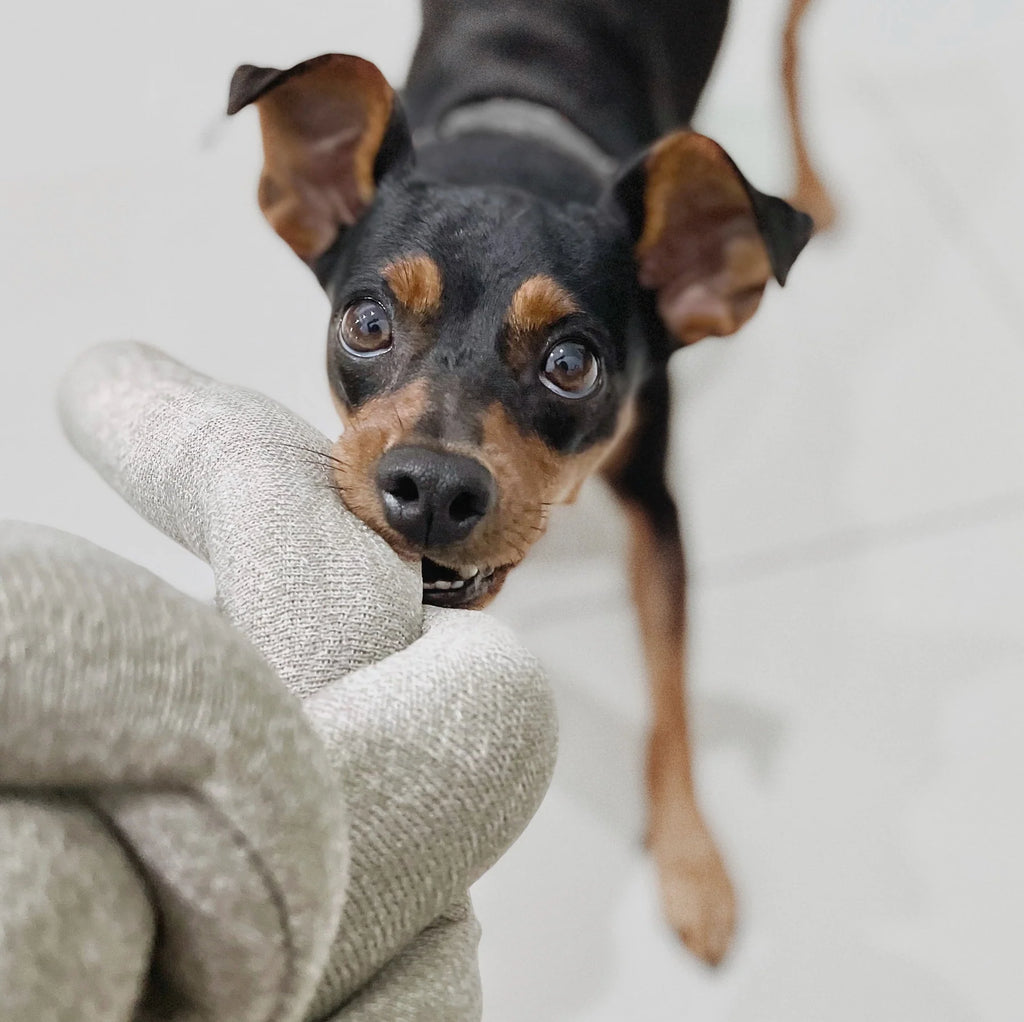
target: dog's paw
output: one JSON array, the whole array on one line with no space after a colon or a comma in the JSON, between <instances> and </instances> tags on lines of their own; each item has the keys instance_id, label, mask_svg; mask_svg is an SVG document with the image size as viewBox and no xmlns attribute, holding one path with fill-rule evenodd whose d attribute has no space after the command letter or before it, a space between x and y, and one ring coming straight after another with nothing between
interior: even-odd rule
<instances>
[{"instance_id":1,"label":"dog's paw","mask_svg":"<svg viewBox=\"0 0 1024 1022\"><path fill-rule=\"evenodd\" d=\"M718 965L729 950L736 924L736 907L734 891L721 859L714 847L710 845L700 853L686 857L662 858L655 850L665 916L686 947L709 965Z\"/></svg>"}]
</instances>

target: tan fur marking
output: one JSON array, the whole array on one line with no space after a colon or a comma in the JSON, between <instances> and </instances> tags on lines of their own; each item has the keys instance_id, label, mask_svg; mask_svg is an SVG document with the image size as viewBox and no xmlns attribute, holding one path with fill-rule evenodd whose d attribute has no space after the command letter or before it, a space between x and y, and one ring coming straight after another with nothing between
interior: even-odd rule
<instances>
[{"instance_id":1,"label":"tan fur marking","mask_svg":"<svg viewBox=\"0 0 1024 1022\"><path fill-rule=\"evenodd\" d=\"M410 441L416 424L427 406L427 384L425 380L417 380L398 391L371 399L355 410L340 409L345 425L344 431L331 449L336 462L333 474L346 506L363 521L382 536L401 555L412 556L405 539L387 524L375 480L374 466L381 456L397 444Z\"/></svg>"},{"instance_id":2,"label":"tan fur marking","mask_svg":"<svg viewBox=\"0 0 1024 1022\"><path fill-rule=\"evenodd\" d=\"M465 540L450 547L431 551L431 557L443 563L480 565L494 567L510 567L520 563L529 546L545 532L551 505L559 498L559 478L563 460L537 437L524 436L497 403L485 412L483 423L483 441L479 446L466 444L446 445L445 449L475 458L491 471L497 485L498 499L496 505Z\"/></svg>"},{"instance_id":3,"label":"tan fur marking","mask_svg":"<svg viewBox=\"0 0 1024 1022\"><path fill-rule=\"evenodd\" d=\"M600 466L632 428L634 404L623 406L614 436L575 455L561 456L535 435L522 433L499 402L491 406L484 415L482 444L439 444L437 440L416 433L416 424L427 407L428 387L422 379L393 394L373 398L355 412L339 407L346 429L331 450L337 462L332 472L347 507L384 538L402 556L417 557L404 538L387 524L374 476L375 464L388 449L405 442L474 457L492 473L498 490L498 503L463 542L430 550L430 557L444 564L496 567L496 581L480 607L496 595L509 570L522 560L530 546L545 532L552 505L574 501L582 482Z\"/></svg>"},{"instance_id":4,"label":"tan fur marking","mask_svg":"<svg viewBox=\"0 0 1024 1022\"><path fill-rule=\"evenodd\" d=\"M579 307L575 300L563 286L549 276L541 274L529 278L521 284L513 295L504 320L512 333L517 334L533 332L548 328L567 316L579 311Z\"/></svg>"},{"instance_id":5,"label":"tan fur marking","mask_svg":"<svg viewBox=\"0 0 1024 1022\"><path fill-rule=\"evenodd\" d=\"M443 288L441 271L436 262L424 253L414 253L398 259L384 267L382 274L397 299L411 312L422 317L434 315L439 311Z\"/></svg>"},{"instance_id":6,"label":"tan fur marking","mask_svg":"<svg viewBox=\"0 0 1024 1022\"><path fill-rule=\"evenodd\" d=\"M478 460L488 468L496 481L499 497L497 505L465 541L450 549L432 552L431 556L442 562L513 566L521 562L529 547L545 532L552 505L574 502L582 484L604 461L631 427L634 411L631 403L621 411L615 434L607 441L592 446L579 454L566 456L556 452L535 435L522 433L499 402L488 409L483 418L483 438L480 447L461 445L452 449Z\"/></svg>"}]
</instances>

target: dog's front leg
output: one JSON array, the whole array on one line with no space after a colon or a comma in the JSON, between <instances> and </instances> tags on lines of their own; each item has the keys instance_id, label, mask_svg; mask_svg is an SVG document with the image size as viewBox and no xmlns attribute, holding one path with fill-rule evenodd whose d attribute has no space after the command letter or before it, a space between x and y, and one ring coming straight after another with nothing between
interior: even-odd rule
<instances>
[{"instance_id":1,"label":"dog's front leg","mask_svg":"<svg viewBox=\"0 0 1024 1022\"><path fill-rule=\"evenodd\" d=\"M606 478L627 513L631 530L630 569L633 596L637 608L651 694L652 726L648 740L646 774L649 804L647 843L658 868L664 912L684 943L707 963L718 964L729 947L735 924L735 895L721 857L699 809L694 788L685 693L685 563L676 507L665 483L669 394L665 372L661 372L644 386L639 401L637 423L624 451L605 469Z\"/></svg>"}]
</instances>

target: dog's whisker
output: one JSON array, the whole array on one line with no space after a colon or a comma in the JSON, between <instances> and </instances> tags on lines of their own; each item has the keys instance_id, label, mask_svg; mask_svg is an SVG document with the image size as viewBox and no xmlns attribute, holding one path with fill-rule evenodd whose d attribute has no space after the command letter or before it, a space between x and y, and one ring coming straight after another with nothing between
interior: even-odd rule
<instances>
[{"instance_id":1,"label":"dog's whisker","mask_svg":"<svg viewBox=\"0 0 1024 1022\"><path fill-rule=\"evenodd\" d=\"M331 471L343 468L344 464L338 459L321 455L316 455L309 458L299 458L297 463L326 470Z\"/></svg>"},{"instance_id":2,"label":"dog's whisker","mask_svg":"<svg viewBox=\"0 0 1024 1022\"><path fill-rule=\"evenodd\" d=\"M336 460L334 455L327 451L299 444L292 443L284 441L273 442L278 446L312 455L317 458L321 458L328 461Z\"/></svg>"},{"instance_id":3,"label":"dog's whisker","mask_svg":"<svg viewBox=\"0 0 1024 1022\"><path fill-rule=\"evenodd\" d=\"M298 459L298 463L311 467L329 471L336 467L333 463L324 462L313 459Z\"/></svg>"}]
</instances>

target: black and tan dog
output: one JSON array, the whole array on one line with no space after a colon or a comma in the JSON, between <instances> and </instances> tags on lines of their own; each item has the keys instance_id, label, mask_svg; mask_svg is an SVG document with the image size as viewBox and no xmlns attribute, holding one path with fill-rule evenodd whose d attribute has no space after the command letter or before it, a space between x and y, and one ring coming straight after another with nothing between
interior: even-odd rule
<instances>
[{"instance_id":1,"label":"black and tan dog","mask_svg":"<svg viewBox=\"0 0 1024 1022\"><path fill-rule=\"evenodd\" d=\"M717 52L727 14L723 0L425 0L422 34L401 102L374 65L354 56L327 54L285 71L241 66L232 81L229 112L257 104L266 152L258 199L268 221L317 276L331 300L327 371L345 429L334 450L336 483L347 505L404 555L422 562L424 602L477 609L487 603L544 530L552 507L573 500L584 478L600 471L620 500L632 525L631 570L650 676L654 723L648 747L649 845L658 864L667 918L697 955L716 963L727 949L734 925L734 895L723 864L695 801L684 697L684 561L676 510L664 477L669 417L668 359L679 346L732 333L754 314L771 277L782 283L812 230L809 217L752 187L717 143L686 129Z\"/></svg>"}]
</instances>

